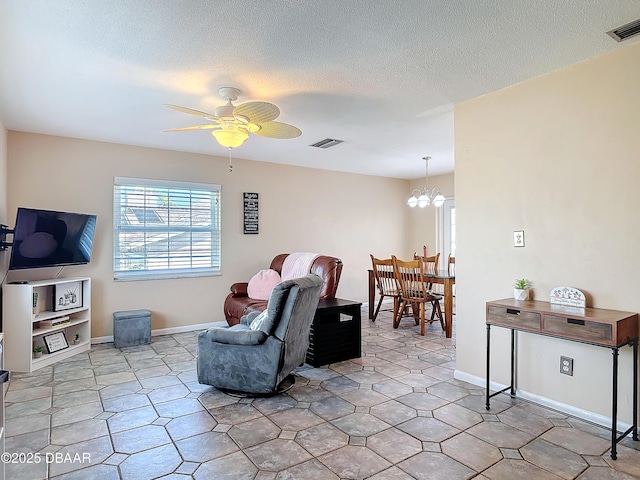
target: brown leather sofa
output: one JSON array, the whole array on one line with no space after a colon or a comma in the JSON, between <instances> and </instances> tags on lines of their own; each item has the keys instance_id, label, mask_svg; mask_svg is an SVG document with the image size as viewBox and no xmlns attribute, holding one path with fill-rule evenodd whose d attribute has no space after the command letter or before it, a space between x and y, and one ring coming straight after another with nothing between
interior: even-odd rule
<instances>
[{"instance_id":1,"label":"brown leather sofa","mask_svg":"<svg viewBox=\"0 0 640 480\"><path fill-rule=\"evenodd\" d=\"M239 323L242 316L255 311L264 311L269 301L265 300L250 299L247 295L248 282L241 282L235 283L230 287L231 292L225 300L224 307L224 311L227 323L231 326ZM343 265L341 260L335 257L321 255L315 259L311 267L310 272L319 276L323 282L320 294L320 299L334 298L337 290ZM273 259L269 268L275 270L281 274L284 261L288 254L279 254Z\"/></svg>"}]
</instances>

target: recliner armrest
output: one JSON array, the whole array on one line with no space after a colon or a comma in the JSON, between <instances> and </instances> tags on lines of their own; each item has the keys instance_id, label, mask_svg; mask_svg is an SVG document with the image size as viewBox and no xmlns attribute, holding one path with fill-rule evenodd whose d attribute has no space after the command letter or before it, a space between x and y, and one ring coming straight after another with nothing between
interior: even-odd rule
<instances>
[{"instance_id":1,"label":"recliner armrest","mask_svg":"<svg viewBox=\"0 0 640 480\"><path fill-rule=\"evenodd\" d=\"M231 293L235 296L248 296L247 290L248 286L248 282L238 282L240 283L235 283L231 285L230 289Z\"/></svg>"},{"instance_id":2,"label":"recliner armrest","mask_svg":"<svg viewBox=\"0 0 640 480\"><path fill-rule=\"evenodd\" d=\"M218 327L211 328L207 331L202 333L212 342L236 345L258 345L264 343L264 342L268 336L266 333L259 330L252 330L247 326L242 324L238 324L231 327L225 328L216 328Z\"/></svg>"},{"instance_id":3,"label":"recliner armrest","mask_svg":"<svg viewBox=\"0 0 640 480\"><path fill-rule=\"evenodd\" d=\"M263 312L256 311L255 312L251 312L247 314L242 316L240 319L240 324L247 325L245 326L250 326L253 321L256 317L262 313Z\"/></svg>"}]
</instances>

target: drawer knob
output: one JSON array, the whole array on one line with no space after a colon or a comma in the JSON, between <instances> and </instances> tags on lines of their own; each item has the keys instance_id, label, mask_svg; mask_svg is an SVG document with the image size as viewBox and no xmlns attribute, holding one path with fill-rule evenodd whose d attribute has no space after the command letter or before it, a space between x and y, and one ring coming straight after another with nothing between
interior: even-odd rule
<instances>
[{"instance_id":1,"label":"drawer knob","mask_svg":"<svg viewBox=\"0 0 640 480\"><path fill-rule=\"evenodd\" d=\"M520 315L520 311L515 309L508 309L506 310L507 314L516 315Z\"/></svg>"},{"instance_id":2,"label":"drawer knob","mask_svg":"<svg viewBox=\"0 0 640 480\"><path fill-rule=\"evenodd\" d=\"M576 325L580 325L584 326L585 325L585 321L583 320L567 318L567 323Z\"/></svg>"}]
</instances>

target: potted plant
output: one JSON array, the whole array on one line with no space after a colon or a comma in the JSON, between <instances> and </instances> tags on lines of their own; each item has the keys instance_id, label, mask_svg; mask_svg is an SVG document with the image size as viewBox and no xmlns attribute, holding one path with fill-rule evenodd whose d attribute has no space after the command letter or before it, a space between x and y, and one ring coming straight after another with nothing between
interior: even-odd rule
<instances>
[{"instance_id":1,"label":"potted plant","mask_svg":"<svg viewBox=\"0 0 640 480\"><path fill-rule=\"evenodd\" d=\"M81 336L79 332L76 332L74 336L74 340L73 341L75 345L79 344L80 342L80 338Z\"/></svg>"},{"instance_id":2,"label":"potted plant","mask_svg":"<svg viewBox=\"0 0 640 480\"><path fill-rule=\"evenodd\" d=\"M514 286L514 299L519 300L528 300L530 297L530 290L531 284L525 277L520 279L516 279Z\"/></svg>"},{"instance_id":3,"label":"potted plant","mask_svg":"<svg viewBox=\"0 0 640 480\"><path fill-rule=\"evenodd\" d=\"M37 345L33 347L34 358L39 358L42 356L43 350L42 346Z\"/></svg>"}]
</instances>

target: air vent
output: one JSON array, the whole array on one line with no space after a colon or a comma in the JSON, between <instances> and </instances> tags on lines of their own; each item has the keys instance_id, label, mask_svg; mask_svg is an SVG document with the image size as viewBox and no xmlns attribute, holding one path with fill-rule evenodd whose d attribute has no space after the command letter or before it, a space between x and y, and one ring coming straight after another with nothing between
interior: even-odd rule
<instances>
[{"instance_id":1,"label":"air vent","mask_svg":"<svg viewBox=\"0 0 640 480\"><path fill-rule=\"evenodd\" d=\"M640 34L640 19L632 22L625 25L612 30L606 33L610 36L615 40L619 42L626 40L636 35Z\"/></svg>"},{"instance_id":2,"label":"air vent","mask_svg":"<svg viewBox=\"0 0 640 480\"><path fill-rule=\"evenodd\" d=\"M344 142L343 140L340 140L328 138L323 140L322 140L311 145L309 146L325 149L332 147Z\"/></svg>"}]
</instances>

